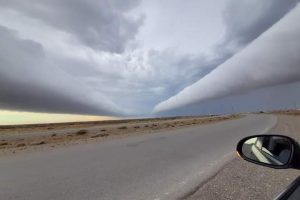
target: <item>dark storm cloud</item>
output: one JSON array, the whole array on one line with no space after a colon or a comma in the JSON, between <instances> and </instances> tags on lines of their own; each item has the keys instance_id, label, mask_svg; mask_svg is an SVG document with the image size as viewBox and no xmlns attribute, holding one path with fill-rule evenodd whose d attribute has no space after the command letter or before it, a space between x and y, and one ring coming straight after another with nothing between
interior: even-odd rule
<instances>
[{"instance_id":1,"label":"dark storm cloud","mask_svg":"<svg viewBox=\"0 0 300 200\"><path fill-rule=\"evenodd\" d=\"M143 17L133 18L127 14L128 11L139 4L140 0L128 0L124 1L110 0L59 0L33 0L29 1L8 0L10 1L0 0L1 8L9 8L23 13L27 16L40 20L44 23L62 31L66 32L72 35L84 44L94 49L102 51L107 51L119 53L123 52L128 42L133 39L143 21Z\"/></svg>"},{"instance_id":2,"label":"dark storm cloud","mask_svg":"<svg viewBox=\"0 0 300 200\"><path fill-rule=\"evenodd\" d=\"M14 32L0 25L0 43L2 47L6 47L0 53L1 66L0 81L0 107L3 109L39 111L48 112L73 113L110 114L115 114L121 112L117 108L100 94L96 94L79 81L69 76L58 68L47 61L45 57L42 45L36 42L29 40L19 39Z\"/></svg>"}]
</instances>

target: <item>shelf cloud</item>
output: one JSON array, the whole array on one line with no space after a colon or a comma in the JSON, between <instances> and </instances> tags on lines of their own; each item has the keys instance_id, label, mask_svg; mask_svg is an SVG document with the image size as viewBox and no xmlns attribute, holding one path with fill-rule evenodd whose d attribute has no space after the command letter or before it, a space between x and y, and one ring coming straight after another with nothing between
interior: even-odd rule
<instances>
[{"instance_id":1,"label":"shelf cloud","mask_svg":"<svg viewBox=\"0 0 300 200\"><path fill-rule=\"evenodd\" d=\"M30 0L30 3L17 0L0 0L0 109L35 112L105 115L151 116L154 106L156 111L160 111L197 103L210 99L248 91L252 89L298 80L299 70L295 65L298 54L297 35L291 35L297 31L298 24L292 19L299 8L287 15L297 4L300 0L225 0L220 2L191 0L183 3L182 0L153 0L149 1L135 0L42 0ZM172 114L190 114L190 112L176 112ZM253 95L253 100L258 96ZM158 104L167 99L164 103Z\"/></svg>"},{"instance_id":2,"label":"shelf cloud","mask_svg":"<svg viewBox=\"0 0 300 200\"><path fill-rule=\"evenodd\" d=\"M209 100L223 97L235 94L240 94L255 89L292 82L300 81L300 58L299 54L300 50L300 4L294 9L242 50L195 83L185 88L177 94L155 106L154 111L159 112L178 108L199 103Z\"/></svg>"}]
</instances>

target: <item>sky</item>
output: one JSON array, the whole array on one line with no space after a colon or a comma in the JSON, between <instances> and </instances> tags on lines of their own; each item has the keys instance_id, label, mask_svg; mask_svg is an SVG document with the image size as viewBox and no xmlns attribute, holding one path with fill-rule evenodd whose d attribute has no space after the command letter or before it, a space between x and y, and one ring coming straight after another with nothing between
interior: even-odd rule
<instances>
[{"instance_id":1,"label":"sky","mask_svg":"<svg viewBox=\"0 0 300 200\"><path fill-rule=\"evenodd\" d=\"M57 113L112 116L154 116L220 113L288 108L300 106L300 23L300 6L298 0L225 0L217 1L191 0L187 1L175 0L64 0L30 0L30 3L16 0L0 0L0 110L23 112Z\"/></svg>"},{"instance_id":2,"label":"sky","mask_svg":"<svg viewBox=\"0 0 300 200\"><path fill-rule=\"evenodd\" d=\"M113 120L118 119L113 117L99 116L86 115L64 114L42 113L29 112L11 111L6 111L2 110L1 112L0 110L0 125L6 125L33 124L54 123L74 122L93 121Z\"/></svg>"}]
</instances>

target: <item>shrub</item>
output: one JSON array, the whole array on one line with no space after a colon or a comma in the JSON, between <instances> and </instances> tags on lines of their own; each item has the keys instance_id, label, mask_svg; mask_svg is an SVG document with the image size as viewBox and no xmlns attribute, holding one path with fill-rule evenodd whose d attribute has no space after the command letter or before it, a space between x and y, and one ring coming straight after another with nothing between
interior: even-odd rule
<instances>
[{"instance_id":1,"label":"shrub","mask_svg":"<svg viewBox=\"0 0 300 200\"><path fill-rule=\"evenodd\" d=\"M127 126L122 126L117 129L127 129Z\"/></svg>"},{"instance_id":2,"label":"shrub","mask_svg":"<svg viewBox=\"0 0 300 200\"><path fill-rule=\"evenodd\" d=\"M91 138L104 137L109 136L109 134L107 133L102 133L98 134L91 136Z\"/></svg>"},{"instance_id":3,"label":"shrub","mask_svg":"<svg viewBox=\"0 0 300 200\"><path fill-rule=\"evenodd\" d=\"M1 144L0 142L0 146L4 146L9 144L6 142L2 142Z\"/></svg>"},{"instance_id":4,"label":"shrub","mask_svg":"<svg viewBox=\"0 0 300 200\"><path fill-rule=\"evenodd\" d=\"M75 134L80 135L84 135L88 133L88 131L86 130L80 130Z\"/></svg>"},{"instance_id":5,"label":"shrub","mask_svg":"<svg viewBox=\"0 0 300 200\"><path fill-rule=\"evenodd\" d=\"M32 145L42 145L47 143L44 141L39 141L41 142L32 143Z\"/></svg>"},{"instance_id":6,"label":"shrub","mask_svg":"<svg viewBox=\"0 0 300 200\"><path fill-rule=\"evenodd\" d=\"M19 147L23 147L27 145L24 143L20 143L15 146Z\"/></svg>"}]
</instances>

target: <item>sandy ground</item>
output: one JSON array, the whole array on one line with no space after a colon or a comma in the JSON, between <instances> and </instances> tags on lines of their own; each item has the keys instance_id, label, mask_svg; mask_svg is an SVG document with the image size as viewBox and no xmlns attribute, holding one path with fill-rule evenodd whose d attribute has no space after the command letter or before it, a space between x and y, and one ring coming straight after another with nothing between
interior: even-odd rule
<instances>
[{"instance_id":1,"label":"sandy ground","mask_svg":"<svg viewBox=\"0 0 300 200\"><path fill-rule=\"evenodd\" d=\"M300 110L282 110L280 111L275 111L271 112L272 114L283 115L299 116L300 116Z\"/></svg>"},{"instance_id":2,"label":"sandy ground","mask_svg":"<svg viewBox=\"0 0 300 200\"><path fill-rule=\"evenodd\" d=\"M118 137L124 137L129 135L148 134L164 129L179 129L177 128L202 124L213 123L220 121L234 119L243 116L239 115L231 115L229 116L195 117L180 117L166 118L144 119L122 120L117 120L93 122L81 122L54 124L23 125L15 126L0 126L0 154L6 154L17 153L23 151L34 151L52 148L56 148L60 146L71 145L87 142L98 142L105 139L110 139Z\"/></svg>"},{"instance_id":3,"label":"sandy ground","mask_svg":"<svg viewBox=\"0 0 300 200\"><path fill-rule=\"evenodd\" d=\"M213 177L205 183L197 187L191 195L186 198L188 200L214 200L218 199L225 200L251 200L256 199L265 200L269 200L273 199L297 177L300 175L299 170L290 169L278 170L256 165L245 161L240 158L237 158L229 163ZM289 113L289 115L282 115L285 113L281 113L278 116L278 124L270 131L275 134L282 134L290 136L294 138L299 142L300 140L300 116Z\"/></svg>"}]
</instances>

